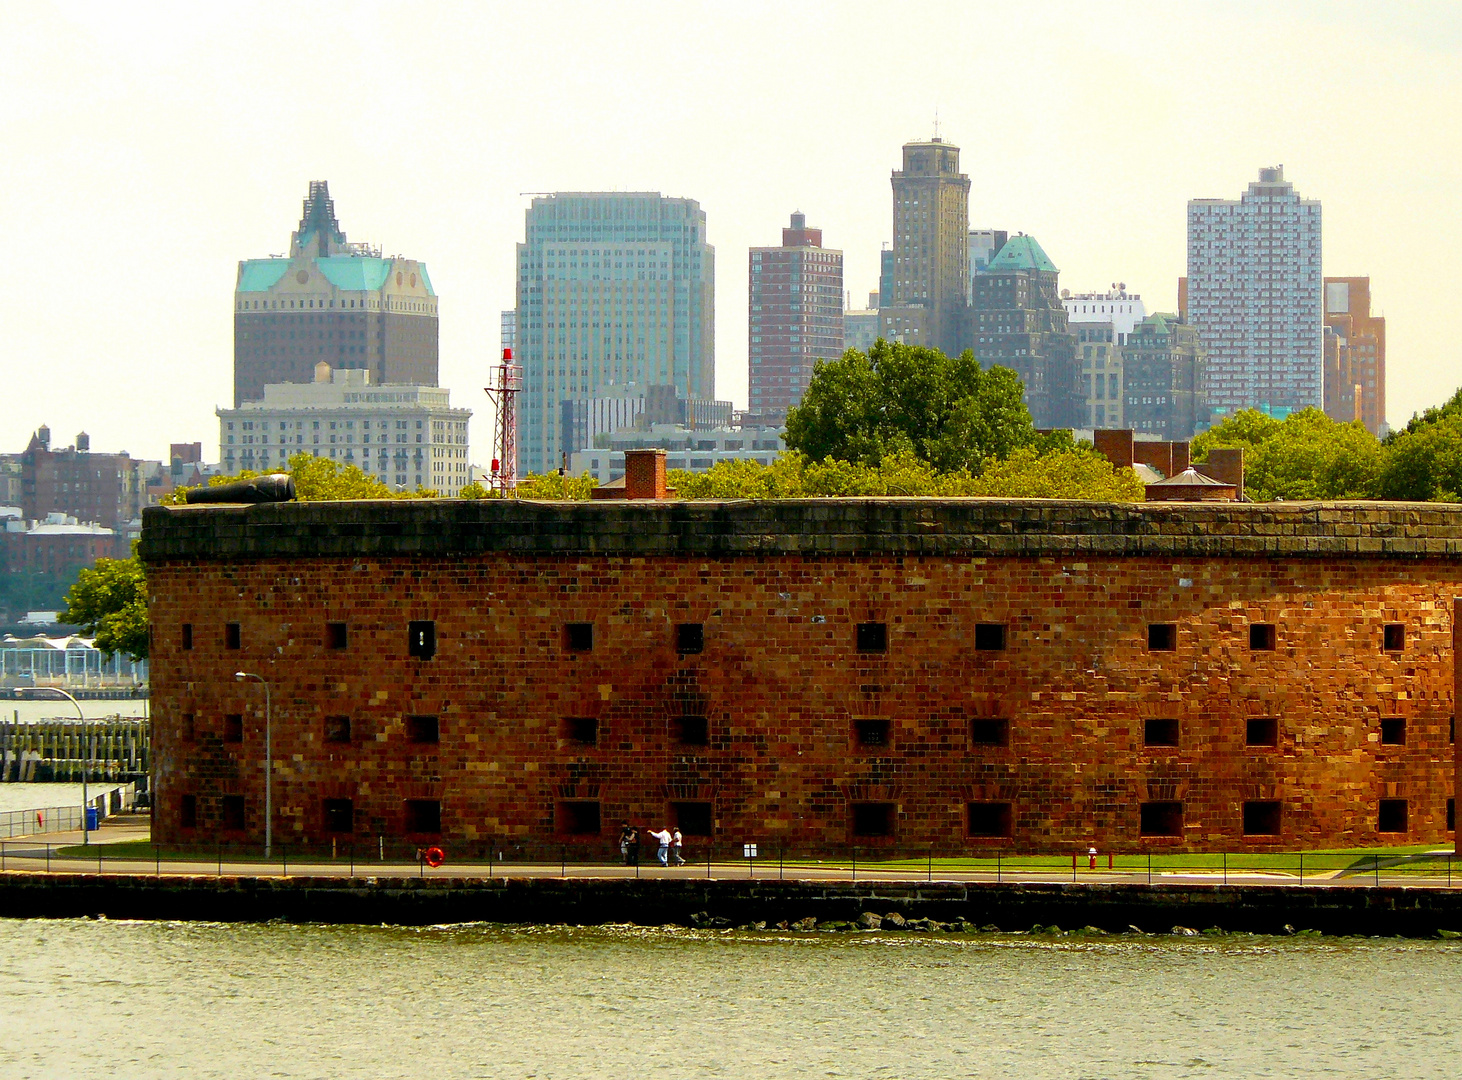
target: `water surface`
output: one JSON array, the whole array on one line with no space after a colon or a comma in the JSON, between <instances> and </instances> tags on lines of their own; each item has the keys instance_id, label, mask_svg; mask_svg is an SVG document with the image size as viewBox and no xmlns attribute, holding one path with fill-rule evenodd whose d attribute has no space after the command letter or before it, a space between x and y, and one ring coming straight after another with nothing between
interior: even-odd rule
<instances>
[{"instance_id":1,"label":"water surface","mask_svg":"<svg viewBox=\"0 0 1462 1080\"><path fill-rule=\"evenodd\" d=\"M1454 1077L1462 1074L1462 946L1457 943L1326 939L855 935L726 933L625 928L511 929L477 926L428 929L0 920L0 1077L403 1077L664 1078L929 1077L1073 1078Z\"/></svg>"}]
</instances>

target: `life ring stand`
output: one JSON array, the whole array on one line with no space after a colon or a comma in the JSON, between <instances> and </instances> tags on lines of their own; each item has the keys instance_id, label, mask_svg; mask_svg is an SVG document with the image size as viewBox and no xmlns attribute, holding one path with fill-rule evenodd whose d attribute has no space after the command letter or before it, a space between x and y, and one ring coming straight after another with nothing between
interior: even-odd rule
<instances>
[{"instance_id":1,"label":"life ring stand","mask_svg":"<svg viewBox=\"0 0 1462 1080\"><path fill-rule=\"evenodd\" d=\"M445 860L445 852L439 847L433 846L424 850L422 854L422 858L426 865L433 868L441 866Z\"/></svg>"}]
</instances>

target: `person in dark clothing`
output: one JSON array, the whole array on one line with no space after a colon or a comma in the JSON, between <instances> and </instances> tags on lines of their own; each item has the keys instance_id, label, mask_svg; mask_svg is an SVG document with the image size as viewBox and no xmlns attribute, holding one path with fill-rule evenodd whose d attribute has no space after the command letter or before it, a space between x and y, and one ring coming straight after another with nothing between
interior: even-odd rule
<instances>
[{"instance_id":1,"label":"person in dark clothing","mask_svg":"<svg viewBox=\"0 0 1462 1080\"><path fill-rule=\"evenodd\" d=\"M625 866L638 865L640 842L637 829L627 823L622 823L619 841L619 847Z\"/></svg>"}]
</instances>

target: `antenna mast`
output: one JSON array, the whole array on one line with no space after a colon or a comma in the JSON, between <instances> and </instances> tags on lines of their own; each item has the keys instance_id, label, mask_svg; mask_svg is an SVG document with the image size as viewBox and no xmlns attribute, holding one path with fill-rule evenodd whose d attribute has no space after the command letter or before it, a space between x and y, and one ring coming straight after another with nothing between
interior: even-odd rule
<instances>
[{"instance_id":1,"label":"antenna mast","mask_svg":"<svg viewBox=\"0 0 1462 1080\"><path fill-rule=\"evenodd\" d=\"M496 407L493 444L493 454L489 484L492 489L506 495L517 486L516 457L516 397L522 388L523 368L513 363L512 347L502 349L502 362L491 370L490 379L493 384L484 389Z\"/></svg>"}]
</instances>

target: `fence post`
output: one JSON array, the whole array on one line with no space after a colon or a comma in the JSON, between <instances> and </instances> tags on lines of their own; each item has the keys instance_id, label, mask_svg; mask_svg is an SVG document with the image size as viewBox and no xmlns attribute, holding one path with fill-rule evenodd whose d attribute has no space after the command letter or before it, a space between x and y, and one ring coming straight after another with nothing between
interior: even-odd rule
<instances>
[{"instance_id":1,"label":"fence post","mask_svg":"<svg viewBox=\"0 0 1462 1080\"><path fill-rule=\"evenodd\" d=\"M997 850L997 883L1000 883L1002 879L1002 853Z\"/></svg>"},{"instance_id":2,"label":"fence post","mask_svg":"<svg viewBox=\"0 0 1462 1080\"><path fill-rule=\"evenodd\" d=\"M1304 882L1304 875L1303 854L1302 851L1299 855L1299 881L1302 886Z\"/></svg>"},{"instance_id":3,"label":"fence post","mask_svg":"<svg viewBox=\"0 0 1462 1080\"><path fill-rule=\"evenodd\" d=\"M1149 886L1152 884L1152 856L1150 850L1147 854L1147 882Z\"/></svg>"},{"instance_id":4,"label":"fence post","mask_svg":"<svg viewBox=\"0 0 1462 1080\"><path fill-rule=\"evenodd\" d=\"M784 841L779 841L779 880L783 880L784 876Z\"/></svg>"},{"instance_id":5,"label":"fence post","mask_svg":"<svg viewBox=\"0 0 1462 1080\"><path fill-rule=\"evenodd\" d=\"M51 851L51 846L50 842L47 842L46 847L46 871L50 873Z\"/></svg>"},{"instance_id":6,"label":"fence post","mask_svg":"<svg viewBox=\"0 0 1462 1080\"><path fill-rule=\"evenodd\" d=\"M1226 851L1223 854L1223 884L1227 886L1227 876L1226 855Z\"/></svg>"},{"instance_id":7,"label":"fence post","mask_svg":"<svg viewBox=\"0 0 1462 1080\"><path fill-rule=\"evenodd\" d=\"M561 844L561 877L566 878L566 845Z\"/></svg>"},{"instance_id":8,"label":"fence post","mask_svg":"<svg viewBox=\"0 0 1462 1080\"><path fill-rule=\"evenodd\" d=\"M1078 862L1078 854L1073 851L1072 858L1072 880L1074 884L1077 880Z\"/></svg>"},{"instance_id":9,"label":"fence post","mask_svg":"<svg viewBox=\"0 0 1462 1080\"><path fill-rule=\"evenodd\" d=\"M222 843L220 840L217 844L218 876L221 877L222 863Z\"/></svg>"},{"instance_id":10,"label":"fence post","mask_svg":"<svg viewBox=\"0 0 1462 1080\"><path fill-rule=\"evenodd\" d=\"M102 861L104 848L100 843L97 846L98 870L98 876L103 876Z\"/></svg>"},{"instance_id":11,"label":"fence post","mask_svg":"<svg viewBox=\"0 0 1462 1080\"><path fill-rule=\"evenodd\" d=\"M354 861L353 838L348 844L349 876L353 879L354 865Z\"/></svg>"},{"instance_id":12,"label":"fence post","mask_svg":"<svg viewBox=\"0 0 1462 1080\"><path fill-rule=\"evenodd\" d=\"M287 844L281 844L282 873L281 876L287 876Z\"/></svg>"},{"instance_id":13,"label":"fence post","mask_svg":"<svg viewBox=\"0 0 1462 1080\"><path fill-rule=\"evenodd\" d=\"M932 883L932 843L929 848L927 866L928 870L926 880Z\"/></svg>"},{"instance_id":14,"label":"fence post","mask_svg":"<svg viewBox=\"0 0 1462 1080\"><path fill-rule=\"evenodd\" d=\"M160 878L160 845L154 845L155 849L155 876Z\"/></svg>"},{"instance_id":15,"label":"fence post","mask_svg":"<svg viewBox=\"0 0 1462 1080\"><path fill-rule=\"evenodd\" d=\"M851 872L851 880L856 883L856 845L853 845L852 849Z\"/></svg>"},{"instance_id":16,"label":"fence post","mask_svg":"<svg viewBox=\"0 0 1462 1080\"><path fill-rule=\"evenodd\" d=\"M1376 887L1379 887L1380 856L1376 855L1374 858L1374 880Z\"/></svg>"}]
</instances>

